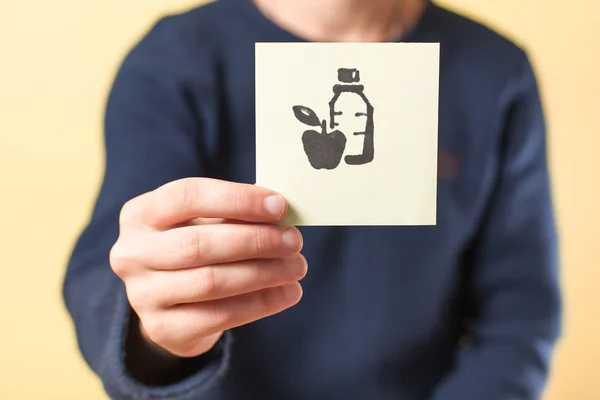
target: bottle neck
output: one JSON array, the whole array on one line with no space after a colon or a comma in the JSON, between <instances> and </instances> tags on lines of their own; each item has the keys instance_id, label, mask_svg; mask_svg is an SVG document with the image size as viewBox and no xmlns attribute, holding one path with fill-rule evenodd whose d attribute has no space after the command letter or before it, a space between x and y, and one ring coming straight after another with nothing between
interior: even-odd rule
<instances>
[{"instance_id":1,"label":"bottle neck","mask_svg":"<svg viewBox=\"0 0 600 400\"><path fill-rule=\"evenodd\" d=\"M333 88L333 92L337 95L341 94L342 93L352 93L361 94L364 90L364 85L360 84L336 84Z\"/></svg>"}]
</instances>

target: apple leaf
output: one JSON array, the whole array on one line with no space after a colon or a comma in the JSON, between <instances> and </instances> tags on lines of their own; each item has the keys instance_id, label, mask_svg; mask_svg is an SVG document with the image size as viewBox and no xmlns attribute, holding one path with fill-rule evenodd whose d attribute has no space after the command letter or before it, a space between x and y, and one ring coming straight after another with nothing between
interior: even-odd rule
<instances>
[{"instance_id":1,"label":"apple leaf","mask_svg":"<svg viewBox=\"0 0 600 400\"><path fill-rule=\"evenodd\" d=\"M320 126L321 122L315 112L309 108L304 106L293 106L293 110L296 117L299 121L307 125L314 126Z\"/></svg>"}]
</instances>

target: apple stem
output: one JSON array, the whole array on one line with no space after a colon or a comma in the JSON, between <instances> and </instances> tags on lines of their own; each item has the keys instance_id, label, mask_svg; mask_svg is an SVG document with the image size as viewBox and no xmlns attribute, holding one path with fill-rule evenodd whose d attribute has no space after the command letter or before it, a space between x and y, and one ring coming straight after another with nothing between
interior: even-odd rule
<instances>
[{"instance_id":1,"label":"apple stem","mask_svg":"<svg viewBox=\"0 0 600 400\"><path fill-rule=\"evenodd\" d=\"M326 133L327 135L327 121L324 119L321 124L322 130L321 134L325 135Z\"/></svg>"}]
</instances>

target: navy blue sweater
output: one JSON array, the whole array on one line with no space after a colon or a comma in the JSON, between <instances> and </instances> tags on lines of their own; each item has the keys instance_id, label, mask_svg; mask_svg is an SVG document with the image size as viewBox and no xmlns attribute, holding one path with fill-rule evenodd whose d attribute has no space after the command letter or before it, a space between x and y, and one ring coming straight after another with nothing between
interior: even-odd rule
<instances>
[{"instance_id":1,"label":"navy blue sweater","mask_svg":"<svg viewBox=\"0 0 600 400\"><path fill-rule=\"evenodd\" d=\"M303 281L304 297L298 305L278 315L229 331L192 373L171 384L151 387L134 379L125 364L125 341L130 311L123 284L109 266L109 250L117 239L119 210L128 199L179 178L201 176L254 184L255 180L254 89L254 42L302 40L267 20L249 0L220 0L187 12L162 18L129 53L118 72L108 101L105 124L106 172L91 219L75 246L64 284L64 297L75 326L81 353L114 399L229 400L255 399L494 400L537 399L545 385L554 344L560 332L561 302L557 269L557 245L547 166L544 118L534 74L526 53L510 41L480 25L431 3L420 23L402 41L441 43L439 143L440 151L437 226L424 227L301 227L310 272Z\"/></svg>"}]
</instances>

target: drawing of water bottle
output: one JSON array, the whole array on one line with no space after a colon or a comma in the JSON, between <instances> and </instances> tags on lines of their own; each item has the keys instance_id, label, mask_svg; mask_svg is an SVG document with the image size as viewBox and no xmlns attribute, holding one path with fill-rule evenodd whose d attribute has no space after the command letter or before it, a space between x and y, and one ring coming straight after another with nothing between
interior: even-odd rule
<instances>
[{"instance_id":1,"label":"drawing of water bottle","mask_svg":"<svg viewBox=\"0 0 600 400\"><path fill-rule=\"evenodd\" d=\"M346 135L347 139L345 162L350 165L362 165L374 160L374 123L373 119L374 109L364 93L364 87L360 82L360 73L357 69L339 68L338 73L338 83L333 88L334 95L329 103L330 113L330 123L331 129L337 128Z\"/></svg>"}]
</instances>

